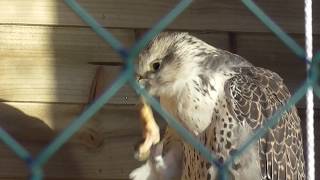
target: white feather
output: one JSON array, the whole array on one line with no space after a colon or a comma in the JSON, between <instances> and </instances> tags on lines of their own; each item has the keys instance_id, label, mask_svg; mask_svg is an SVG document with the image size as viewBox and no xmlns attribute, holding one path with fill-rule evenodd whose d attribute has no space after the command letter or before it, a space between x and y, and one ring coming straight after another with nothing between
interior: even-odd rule
<instances>
[{"instance_id":1,"label":"white feather","mask_svg":"<svg viewBox=\"0 0 320 180\"><path fill-rule=\"evenodd\" d=\"M171 146L168 152L163 156L162 153L162 143L161 143L152 148L152 149L150 157L146 163L139 167L135 169L130 173L129 178L132 180L171 180L181 176L181 158L182 160L181 151L181 146L177 145L175 145Z\"/></svg>"}]
</instances>

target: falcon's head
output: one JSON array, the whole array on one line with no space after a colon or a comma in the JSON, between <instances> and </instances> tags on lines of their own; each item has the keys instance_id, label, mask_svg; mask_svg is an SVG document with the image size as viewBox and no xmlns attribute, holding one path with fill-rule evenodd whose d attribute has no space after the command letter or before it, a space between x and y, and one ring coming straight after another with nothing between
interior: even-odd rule
<instances>
[{"instance_id":1,"label":"falcon's head","mask_svg":"<svg viewBox=\"0 0 320 180\"><path fill-rule=\"evenodd\" d=\"M187 33L175 32L164 32L156 36L139 55L139 56L136 68L136 73L138 82L152 95L159 96L163 93L167 95L176 90L184 86L184 80L186 80L195 67L194 60L194 56L200 53L199 46L202 47L201 51L203 52L205 47L212 50L213 47L206 44L202 41L192 36Z\"/></svg>"}]
</instances>

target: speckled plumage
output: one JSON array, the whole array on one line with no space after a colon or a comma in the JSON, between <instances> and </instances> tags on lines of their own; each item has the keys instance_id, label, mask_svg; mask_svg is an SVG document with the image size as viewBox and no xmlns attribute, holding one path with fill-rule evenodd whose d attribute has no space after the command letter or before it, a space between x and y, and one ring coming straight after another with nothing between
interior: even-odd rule
<instances>
[{"instance_id":1,"label":"speckled plumage","mask_svg":"<svg viewBox=\"0 0 320 180\"><path fill-rule=\"evenodd\" d=\"M161 105L176 118L209 149L217 155L220 161L225 161L254 131L265 123L266 118L271 116L275 112L286 102L290 94L283 81L277 74L269 70L253 66L240 56L216 48L186 33L160 33L148 46L145 50L141 52L137 66L137 74L139 81L151 94L160 98ZM229 171L229 177L233 180L305 180L303 150L300 123L300 119L295 108L282 115L281 121L243 155L236 159ZM173 130L168 129L161 143L155 147L147 164L131 173L131 179L172 179L195 180L217 180L217 170L197 153L191 145L186 143L176 135Z\"/></svg>"}]
</instances>

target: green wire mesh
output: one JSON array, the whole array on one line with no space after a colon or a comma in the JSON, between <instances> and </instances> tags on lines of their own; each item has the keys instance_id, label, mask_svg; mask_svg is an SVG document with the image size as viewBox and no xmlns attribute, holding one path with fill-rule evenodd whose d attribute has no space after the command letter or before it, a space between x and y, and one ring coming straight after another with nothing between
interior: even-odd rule
<instances>
[{"instance_id":1,"label":"green wire mesh","mask_svg":"<svg viewBox=\"0 0 320 180\"><path fill-rule=\"evenodd\" d=\"M320 86L316 84L318 77L319 70L320 52L315 55L311 62L311 67L308 73L308 78L304 83L280 110L267 120L263 127L258 130L240 146L237 152L223 163L217 161L217 156L204 147L204 145L190 134L179 122L175 120L173 116L163 109L157 100L152 97L143 89L138 84L134 77L134 61L140 52L148 43L151 39L164 29L180 14L191 4L192 0L182 0L164 17L149 31L138 41L134 45L130 50L124 48L121 42L112 35L109 31L104 28L74 0L65 0L65 3L108 44L121 56L125 64L124 70L111 86L107 88L101 96L76 118L71 123L66 129L62 132L46 147L35 157L32 157L28 151L22 146L4 130L0 126L0 139L26 163L30 171L30 179L35 180L40 180L44 177L42 167L49 159L53 155L65 144L76 131L80 129L82 125L86 123L102 106L108 102L113 95L115 95L120 88L127 83L140 95L142 95L146 100L166 121L174 129L183 137L185 141L191 144L204 157L218 168L219 172L219 179L223 180L227 180L227 168L233 161L237 157L243 153L255 142L261 137L271 128L277 124L283 113L291 109L306 93L307 89L313 87L317 96L320 97ZM251 0L242 0L243 4L262 22L298 57L307 63L304 49L302 48L272 20Z\"/></svg>"}]
</instances>

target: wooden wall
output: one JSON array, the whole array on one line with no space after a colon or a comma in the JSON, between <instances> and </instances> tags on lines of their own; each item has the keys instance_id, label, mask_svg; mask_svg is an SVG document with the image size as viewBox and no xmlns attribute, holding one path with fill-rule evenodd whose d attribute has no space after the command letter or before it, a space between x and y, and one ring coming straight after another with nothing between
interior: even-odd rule
<instances>
[{"instance_id":1,"label":"wooden wall","mask_svg":"<svg viewBox=\"0 0 320 180\"><path fill-rule=\"evenodd\" d=\"M64 4L62 0L1 0L0 6L0 125L16 138L22 144L35 155L74 119L93 99L97 98L104 88L112 83L121 70L121 61L116 53L106 44ZM46 179L128 179L128 172L140 164L133 159L133 145L141 138L136 107L137 95L126 85L80 131L56 154L50 159L45 168ZM239 1L227 0L197 0L167 29L187 31L217 47L237 53L257 65L274 70L282 76L292 92L301 85L305 77L305 66L246 9ZM146 30L171 9L178 0L78 0L99 22L105 26L128 47ZM271 0L257 2L271 17L303 46L304 19L303 14L303 2L298 0L283 1ZM4 144L0 142L0 179L25 179L28 175L27 168ZM315 50L320 48L320 2L314 1L314 30ZM303 118L305 107L302 100L298 106ZM317 131L320 127L318 121L319 111L316 112ZM318 144L320 140L318 132L316 139ZM320 101L316 101L317 109Z\"/></svg>"}]
</instances>

